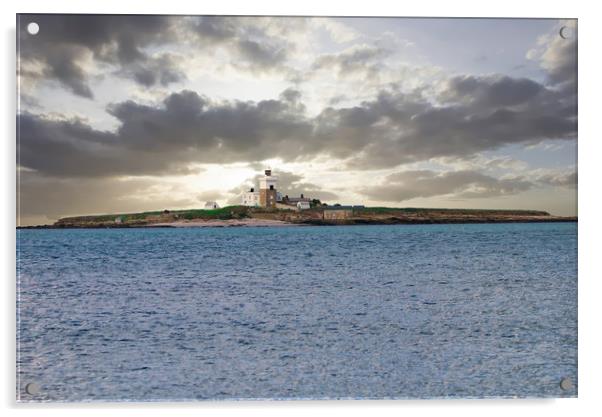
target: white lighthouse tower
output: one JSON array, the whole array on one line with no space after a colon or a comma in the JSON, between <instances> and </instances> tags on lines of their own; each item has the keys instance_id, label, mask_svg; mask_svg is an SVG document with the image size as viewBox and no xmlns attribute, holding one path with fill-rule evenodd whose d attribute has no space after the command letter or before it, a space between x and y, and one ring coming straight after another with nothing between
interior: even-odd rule
<instances>
[{"instance_id":1,"label":"white lighthouse tower","mask_svg":"<svg viewBox=\"0 0 602 417\"><path fill-rule=\"evenodd\" d=\"M260 206L270 208L276 207L277 197L277 192L276 188L277 184L277 177L272 175L271 169L266 169L264 172L264 176L259 179L259 186L260 190L259 197L259 202Z\"/></svg>"},{"instance_id":2,"label":"white lighthouse tower","mask_svg":"<svg viewBox=\"0 0 602 417\"><path fill-rule=\"evenodd\" d=\"M278 180L277 176L272 175L271 169L266 169L263 176L259 178L259 191L252 187L249 191L243 193L242 198L242 204L246 206L255 207L263 207L272 208L276 207L276 203L282 200L281 192L280 194L277 190L277 184Z\"/></svg>"}]
</instances>

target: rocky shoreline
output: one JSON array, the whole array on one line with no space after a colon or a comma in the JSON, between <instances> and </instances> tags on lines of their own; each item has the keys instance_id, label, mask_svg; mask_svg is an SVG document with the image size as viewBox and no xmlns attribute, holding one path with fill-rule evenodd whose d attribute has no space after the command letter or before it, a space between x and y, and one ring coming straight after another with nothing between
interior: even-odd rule
<instances>
[{"instance_id":1,"label":"rocky shoreline","mask_svg":"<svg viewBox=\"0 0 602 417\"><path fill-rule=\"evenodd\" d=\"M80 229L113 228L117 229L128 228L185 228L208 227L279 227L302 226L335 226L358 225L402 225L425 224L466 224L489 223L531 223L554 222L578 222L577 217L568 217L545 215L480 215L476 213L469 215L457 215L451 214L445 215L383 216L353 216L345 219L331 220L315 217L288 218L284 215L279 218L266 218L265 213L260 217L252 217L237 219L202 219L162 221L154 222L139 221L130 223L98 222L89 221L83 222L72 222L60 221L52 225L28 226L18 226L17 229Z\"/></svg>"},{"instance_id":2,"label":"rocky shoreline","mask_svg":"<svg viewBox=\"0 0 602 417\"><path fill-rule=\"evenodd\" d=\"M293 223L277 220L271 220L250 218L248 219L214 220L200 220L180 221L152 224L145 227L165 227L184 228L207 227L271 227L294 226L299 226L300 224Z\"/></svg>"}]
</instances>

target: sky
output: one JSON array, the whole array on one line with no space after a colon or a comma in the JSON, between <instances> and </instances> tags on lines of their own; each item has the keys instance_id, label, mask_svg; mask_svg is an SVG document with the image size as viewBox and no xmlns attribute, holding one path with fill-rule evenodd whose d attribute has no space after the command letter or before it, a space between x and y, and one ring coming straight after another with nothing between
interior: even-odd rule
<instances>
[{"instance_id":1,"label":"sky","mask_svg":"<svg viewBox=\"0 0 602 417\"><path fill-rule=\"evenodd\" d=\"M49 224L64 216L203 207L206 201L216 201L221 205L240 204L242 191L254 185L259 173L269 167L279 179L278 189L284 194L309 196L327 203L362 204L367 206L538 209L557 215L577 215L577 29L575 20L541 19L481 19L169 16L78 15L20 15L18 27L18 68L17 161L18 225ZM26 31L29 22L38 22L39 32L33 36ZM562 26L571 29L568 39L559 36Z\"/></svg>"}]
</instances>

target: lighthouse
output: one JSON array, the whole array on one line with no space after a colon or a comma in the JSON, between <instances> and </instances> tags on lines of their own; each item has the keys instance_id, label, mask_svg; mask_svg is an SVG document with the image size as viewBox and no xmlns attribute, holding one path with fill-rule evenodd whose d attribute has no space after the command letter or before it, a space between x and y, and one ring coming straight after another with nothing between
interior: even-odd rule
<instances>
[{"instance_id":1,"label":"lighthouse","mask_svg":"<svg viewBox=\"0 0 602 417\"><path fill-rule=\"evenodd\" d=\"M259 193L259 204L261 207L274 208L276 207L277 197L276 185L277 185L277 176L272 176L271 169L266 169L264 172L264 176L259 179L260 192Z\"/></svg>"}]
</instances>

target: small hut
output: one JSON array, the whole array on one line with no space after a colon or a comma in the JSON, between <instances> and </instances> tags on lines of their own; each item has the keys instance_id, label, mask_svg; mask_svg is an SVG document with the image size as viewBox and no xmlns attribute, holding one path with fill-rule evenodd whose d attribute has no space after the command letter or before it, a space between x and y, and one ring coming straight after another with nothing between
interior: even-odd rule
<instances>
[{"instance_id":1,"label":"small hut","mask_svg":"<svg viewBox=\"0 0 602 417\"><path fill-rule=\"evenodd\" d=\"M298 210L303 210L310 209L310 202L308 201L298 201L296 205Z\"/></svg>"}]
</instances>

